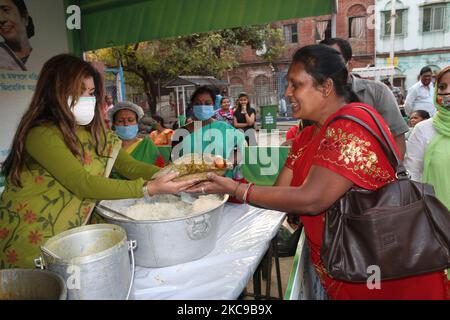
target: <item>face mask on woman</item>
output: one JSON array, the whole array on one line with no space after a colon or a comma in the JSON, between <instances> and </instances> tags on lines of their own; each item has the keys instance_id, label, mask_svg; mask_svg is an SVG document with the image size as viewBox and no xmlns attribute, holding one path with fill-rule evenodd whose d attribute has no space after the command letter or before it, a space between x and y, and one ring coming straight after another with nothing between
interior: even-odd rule
<instances>
[{"instance_id":1,"label":"face mask on woman","mask_svg":"<svg viewBox=\"0 0 450 320\"><path fill-rule=\"evenodd\" d=\"M73 107L72 112L78 125L87 125L92 122L95 115L96 99L95 97L79 97L78 101ZM70 106L73 98L69 95L68 101L68 105Z\"/></svg>"},{"instance_id":2,"label":"face mask on woman","mask_svg":"<svg viewBox=\"0 0 450 320\"><path fill-rule=\"evenodd\" d=\"M134 139L137 135L139 129L137 124L133 125L123 126L114 126L116 134L118 135L120 139L125 140L130 140Z\"/></svg>"},{"instance_id":3,"label":"face mask on woman","mask_svg":"<svg viewBox=\"0 0 450 320\"><path fill-rule=\"evenodd\" d=\"M210 105L196 105L193 107L193 111L195 116L198 120L204 121L209 119L213 117L214 113L214 106Z\"/></svg>"}]
</instances>

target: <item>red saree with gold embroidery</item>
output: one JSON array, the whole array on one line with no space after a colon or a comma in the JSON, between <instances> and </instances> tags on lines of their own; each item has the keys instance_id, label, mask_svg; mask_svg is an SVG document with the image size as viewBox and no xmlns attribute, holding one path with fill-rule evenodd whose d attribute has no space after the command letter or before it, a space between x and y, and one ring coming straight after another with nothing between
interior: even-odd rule
<instances>
[{"instance_id":1,"label":"red saree with gold embroidery","mask_svg":"<svg viewBox=\"0 0 450 320\"><path fill-rule=\"evenodd\" d=\"M322 128L317 132L316 127L312 126L305 128L296 139L285 165L293 171L291 186L301 186L313 165L324 167L337 173L352 181L357 186L371 190L375 190L396 179L394 171L375 138L365 129L352 121L343 119L335 121L328 127L327 123L337 115L351 115L362 120L370 126L378 135L382 136L376 125L368 113L355 106L362 105L372 110L382 124L385 130L390 131L381 116L371 107L360 103L352 103L340 109L327 120ZM311 259L326 291L330 299L450 299L448 279L444 271L431 273L417 276L381 282L381 289L369 289L365 283L350 283L332 279L327 273L320 258L325 218L324 213L314 216L301 215L301 219L311 250ZM393 138L390 134L391 143L395 145Z\"/></svg>"}]
</instances>

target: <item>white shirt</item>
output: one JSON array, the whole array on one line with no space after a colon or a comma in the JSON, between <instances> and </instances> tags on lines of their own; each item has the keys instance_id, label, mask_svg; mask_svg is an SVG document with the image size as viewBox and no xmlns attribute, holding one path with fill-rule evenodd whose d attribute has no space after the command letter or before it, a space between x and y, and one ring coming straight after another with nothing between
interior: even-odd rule
<instances>
[{"instance_id":1,"label":"white shirt","mask_svg":"<svg viewBox=\"0 0 450 320\"><path fill-rule=\"evenodd\" d=\"M415 181L422 182L423 166L425 153L429 144L432 140L436 134L436 130L433 126L433 118L432 118L419 122L414 128L410 136L406 142L406 152L405 157L404 164L411 176L411 179Z\"/></svg>"},{"instance_id":2,"label":"white shirt","mask_svg":"<svg viewBox=\"0 0 450 320\"><path fill-rule=\"evenodd\" d=\"M434 90L434 86L432 82L427 86L423 85L422 81L420 81L415 84L408 90L408 94L405 101L405 111L409 116L413 112L417 110L423 110L429 112L430 116L434 115L436 111L433 100Z\"/></svg>"}]
</instances>

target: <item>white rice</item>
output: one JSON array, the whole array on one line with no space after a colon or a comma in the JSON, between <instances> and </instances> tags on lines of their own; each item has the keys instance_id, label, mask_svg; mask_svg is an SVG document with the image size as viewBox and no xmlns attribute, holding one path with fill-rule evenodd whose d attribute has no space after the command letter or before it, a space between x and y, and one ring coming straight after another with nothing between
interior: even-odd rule
<instances>
[{"instance_id":1,"label":"white rice","mask_svg":"<svg viewBox=\"0 0 450 320\"><path fill-rule=\"evenodd\" d=\"M191 215L195 213L211 209L217 207L222 200L217 195L209 195L201 196L191 204L184 202L178 197L171 195L160 195L162 196L157 196L150 202L141 201L125 209L123 213L132 218L138 220L162 220L179 218Z\"/></svg>"}]
</instances>

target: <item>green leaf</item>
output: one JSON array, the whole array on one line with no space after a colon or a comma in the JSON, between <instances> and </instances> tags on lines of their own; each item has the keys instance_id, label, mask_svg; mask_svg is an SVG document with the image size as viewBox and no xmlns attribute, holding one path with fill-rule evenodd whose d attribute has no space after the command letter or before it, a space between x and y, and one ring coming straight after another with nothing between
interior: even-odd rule
<instances>
[{"instance_id":1,"label":"green leaf","mask_svg":"<svg viewBox=\"0 0 450 320\"><path fill-rule=\"evenodd\" d=\"M12 201L11 200L7 202L9 203L6 204L6 208L9 210L10 210L12 205Z\"/></svg>"},{"instance_id":2,"label":"green leaf","mask_svg":"<svg viewBox=\"0 0 450 320\"><path fill-rule=\"evenodd\" d=\"M65 196L63 191L61 190L59 190L59 194L61 198L65 198L63 197Z\"/></svg>"},{"instance_id":3,"label":"green leaf","mask_svg":"<svg viewBox=\"0 0 450 320\"><path fill-rule=\"evenodd\" d=\"M19 235L17 235L14 237L14 241L17 241L19 239Z\"/></svg>"},{"instance_id":4,"label":"green leaf","mask_svg":"<svg viewBox=\"0 0 450 320\"><path fill-rule=\"evenodd\" d=\"M44 230L48 227L49 223L50 222L46 221L43 223L43 228Z\"/></svg>"},{"instance_id":5,"label":"green leaf","mask_svg":"<svg viewBox=\"0 0 450 320\"><path fill-rule=\"evenodd\" d=\"M41 216L41 218L40 216L37 220L37 222L43 222L47 220L46 218Z\"/></svg>"},{"instance_id":6,"label":"green leaf","mask_svg":"<svg viewBox=\"0 0 450 320\"><path fill-rule=\"evenodd\" d=\"M42 196L45 201L50 202L51 201L50 198L45 195Z\"/></svg>"},{"instance_id":7,"label":"green leaf","mask_svg":"<svg viewBox=\"0 0 450 320\"><path fill-rule=\"evenodd\" d=\"M51 180L48 184L47 187L50 188L54 186L55 184L55 180Z\"/></svg>"},{"instance_id":8,"label":"green leaf","mask_svg":"<svg viewBox=\"0 0 450 320\"><path fill-rule=\"evenodd\" d=\"M14 218L14 217L11 213L9 216L9 224L10 224L13 222Z\"/></svg>"},{"instance_id":9,"label":"green leaf","mask_svg":"<svg viewBox=\"0 0 450 320\"><path fill-rule=\"evenodd\" d=\"M53 221L53 217L51 213L50 212L48 216L48 220L51 224Z\"/></svg>"}]
</instances>

